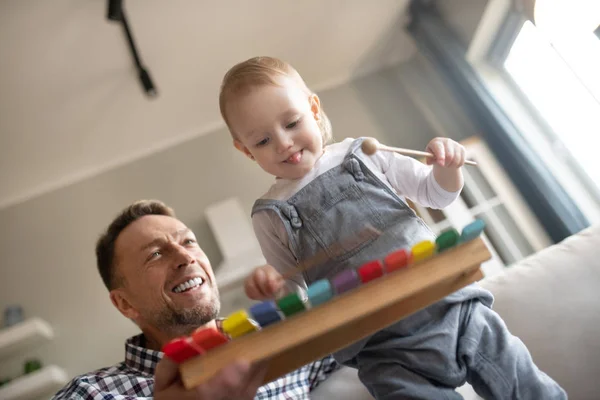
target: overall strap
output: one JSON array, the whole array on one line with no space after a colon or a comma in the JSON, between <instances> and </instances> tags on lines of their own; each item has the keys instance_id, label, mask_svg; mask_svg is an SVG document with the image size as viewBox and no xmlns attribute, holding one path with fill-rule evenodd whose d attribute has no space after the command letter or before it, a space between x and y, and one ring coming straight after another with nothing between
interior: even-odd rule
<instances>
[{"instance_id":1,"label":"overall strap","mask_svg":"<svg viewBox=\"0 0 600 400\"><path fill-rule=\"evenodd\" d=\"M363 169L355 153L361 146L365 138L361 138L355 139L351 144L346 154L342 163L343 167L350 173L353 175L356 181L361 181L365 178Z\"/></svg>"},{"instance_id":2,"label":"overall strap","mask_svg":"<svg viewBox=\"0 0 600 400\"><path fill-rule=\"evenodd\" d=\"M257 199L254 204L251 212L251 216L257 213L269 210L274 212L281 220L285 228L290 245L290 249L296 258L298 260L298 245L295 240L297 231L303 227L303 222L299 215L296 207L292 204L288 202L278 200L266 199Z\"/></svg>"}]
</instances>

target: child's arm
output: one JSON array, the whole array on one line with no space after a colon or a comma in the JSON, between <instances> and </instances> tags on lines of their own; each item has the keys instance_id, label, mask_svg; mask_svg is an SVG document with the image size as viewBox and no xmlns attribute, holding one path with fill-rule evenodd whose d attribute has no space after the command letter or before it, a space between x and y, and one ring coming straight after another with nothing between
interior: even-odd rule
<instances>
[{"instance_id":1,"label":"child's arm","mask_svg":"<svg viewBox=\"0 0 600 400\"><path fill-rule=\"evenodd\" d=\"M463 177L459 165L464 165L465 151L463 146L447 138L435 138L428 143L427 150L433 153L436 157L432 162L428 161L428 164L434 163L433 168L413 158L387 151L377 151L370 159L385 177L390 185L400 196L409 198L415 202L424 206L436 209L441 209L447 207L458 197L463 186Z\"/></svg>"},{"instance_id":2,"label":"child's arm","mask_svg":"<svg viewBox=\"0 0 600 400\"><path fill-rule=\"evenodd\" d=\"M280 294L284 292L297 292L304 297L307 286L302 274L298 270L298 265L297 260L288 246L288 241L287 232L279 217L272 211L269 210L260 212L254 214L252 218L253 228L263 254L269 267L261 272L255 271L251 277L250 281L255 281L264 282L264 278L260 276L265 272L276 281L274 273L277 273L279 277L292 274L298 272L295 276L285 281L282 286L276 289L276 294Z\"/></svg>"}]
</instances>

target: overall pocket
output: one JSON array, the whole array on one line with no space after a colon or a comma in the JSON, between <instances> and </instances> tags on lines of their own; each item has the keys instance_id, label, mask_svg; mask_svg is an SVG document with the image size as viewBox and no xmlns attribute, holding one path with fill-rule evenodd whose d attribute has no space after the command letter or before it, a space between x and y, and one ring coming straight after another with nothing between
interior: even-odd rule
<instances>
[{"instance_id":1,"label":"overall pocket","mask_svg":"<svg viewBox=\"0 0 600 400\"><path fill-rule=\"evenodd\" d=\"M377 239L385 227L384 222L379 213L367 199L365 194L358 185L351 183L328 202L322 205L321 209L304 222L308 230L315 240L326 253L332 261L343 262Z\"/></svg>"}]
</instances>

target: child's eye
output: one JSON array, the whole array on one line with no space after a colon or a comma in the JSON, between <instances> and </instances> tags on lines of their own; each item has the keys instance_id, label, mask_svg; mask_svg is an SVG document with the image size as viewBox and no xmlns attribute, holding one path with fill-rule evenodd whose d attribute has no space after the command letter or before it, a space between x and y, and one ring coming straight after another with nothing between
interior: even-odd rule
<instances>
[{"instance_id":1,"label":"child's eye","mask_svg":"<svg viewBox=\"0 0 600 400\"><path fill-rule=\"evenodd\" d=\"M299 120L296 120L296 121L289 123L286 127L286 129L292 129L297 126L297 125L299 122Z\"/></svg>"},{"instance_id":2,"label":"child's eye","mask_svg":"<svg viewBox=\"0 0 600 400\"><path fill-rule=\"evenodd\" d=\"M267 144L269 140L270 139L266 138L257 143L257 146L263 146Z\"/></svg>"}]
</instances>

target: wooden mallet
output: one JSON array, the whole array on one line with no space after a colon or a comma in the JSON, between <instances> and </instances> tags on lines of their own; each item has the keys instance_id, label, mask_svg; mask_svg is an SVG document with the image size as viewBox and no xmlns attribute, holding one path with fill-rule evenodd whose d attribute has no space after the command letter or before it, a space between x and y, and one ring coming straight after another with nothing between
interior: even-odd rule
<instances>
[{"instance_id":1,"label":"wooden mallet","mask_svg":"<svg viewBox=\"0 0 600 400\"><path fill-rule=\"evenodd\" d=\"M380 144L378 140L374 138L368 138L363 141L361 147L363 152L367 155L373 155L377 150L386 151L390 151L405 155L414 156L426 157L431 158L436 158L432 153L414 150L400 148L388 146ZM474 161L470 160L465 160L465 164L475 166L478 164Z\"/></svg>"}]
</instances>

